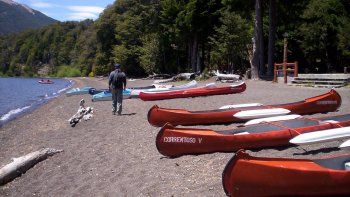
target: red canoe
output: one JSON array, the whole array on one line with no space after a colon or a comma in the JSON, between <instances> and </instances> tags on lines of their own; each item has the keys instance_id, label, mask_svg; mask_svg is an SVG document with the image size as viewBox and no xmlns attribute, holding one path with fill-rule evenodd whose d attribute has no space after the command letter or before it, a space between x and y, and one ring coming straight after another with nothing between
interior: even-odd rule
<instances>
[{"instance_id":1,"label":"red canoe","mask_svg":"<svg viewBox=\"0 0 350 197\"><path fill-rule=\"evenodd\" d=\"M333 89L327 93L321 95L306 99L302 101L298 102L283 104L262 106L244 107L238 107L225 109L221 109L202 111L188 111L184 109L173 109L161 108L156 105L151 108L148 113L148 120L151 125L162 127L165 123L169 123L175 126L180 125L201 125L224 124L239 122L244 122L248 120L264 117L268 117L265 113L260 113L261 117L258 116L242 118L240 117L234 117L240 112L252 112L255 110L260 111L258 110L284 109L288 110L292 113L303 115L319 113L325 113L335 111L340 107L341 103L341 96Z\"/></svg>"},{"instance_id":2,"label":"red canoe","mask_svg":"<svg viewBox=\"0 0 350 197\"><path fill-rule=\"evenodd\" d=\"M216 131L208 129L182 128L175 128L169 124L164 125L156 137L156 145L159 152L164 155L170 157L178 157L184 155L196 155L217 152L233 152L242 149L256 149L290 145L289 140L294 137L302 133L329 129L350 126L350 114L344 115L317 119L311 119L303 117L290 120L268 122L240 127L234 129L221 131Z\"/></svg>"},{"instance_id":3,"label":"red canoe","mask_svg":"<svg viewBox=\"0 0 350 197\"><path fill-rule=\"evenodd\" d=\"M49 80L39 80L38 83L43 84L53 84L54 82L48 79Z\"/></svg>"},{"instance_id":4,"label":"red canoe","mask_svg":"<svg viewBox=\"0 0 350 197\"><path fill-rule=\"evenodd\" d=\"M226 86L222 87L218 87L213 84L208 85L206 86L193 88L178 90L165 91L157 92L141 92L139 96L142 100L146 101L161 100L165 99L184 98L191 97L206 96L213 95L230 94L239 93L245 91L246 87L246 85L243 81L241 84L235 85Z\"/></svg>"},{"instance_id":5,"label":"red canoe","mask_svg":"<svg viewBox=\"0 0 350 197\"><path fill-rule=\"evenodd\" d=\"M224 189L227 195L236 197L271 196L350 196L350 172L345 166L347 162L350 167L350 154L340 156L331 158L315 160L299 159L271 158L263 158L253 157L240 150L228 163L222 175L222 180Z\"/></svg>"}]
</instances>

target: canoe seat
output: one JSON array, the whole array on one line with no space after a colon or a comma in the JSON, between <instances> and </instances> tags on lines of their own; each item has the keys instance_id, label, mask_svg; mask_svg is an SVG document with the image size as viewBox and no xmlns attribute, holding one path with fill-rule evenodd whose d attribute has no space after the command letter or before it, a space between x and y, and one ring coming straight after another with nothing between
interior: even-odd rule
<instances>
[{"instance_id":1,"label":"canoe seat","mask_svg":"<svg viewBox=\"0 0 350 197\"><path fill-rule=\"evenodd\" d=\"M350 170L350 155L344 155L346 156L335 157L337 158L322 159L314 160L314 162L321 166L322 166L326 168L337 170ZM346 165L348 166L347 168L345 167Z\"/></svg>"},{"instance_id":2,"label":"canoe seat","mask_svg":"<svg viewBox=\"0 0 350 197\"><path fill-rule=\"evenodd\" d=\"M277 124L279 124L285 127L293 129L296 128L305 127L321 125L320 124L318 121L314 120L312 120L300 118L301 119L294 119L290 120L282 121Z\"/></svg>"},{"instance_id":3,"label":"canoe seat","mask_svg":"<svg viewBox=\"0 0 350 197\"><path fill-rule=\"evenodd\" d=\"M333 121L342 122L350 120L350 114L346 114L346 115L335 116L331 117L321 118L319 119L323 121L328 121L332 120Z\"/></svg>"},{"instance_id":4,"label":"canoe seat","mask_svg":"<svg viewBox=\"0 0 350 197\"><path fill-rule=\"evenodd\" d=\"M251 134L256 133L261 133L265 132L274 131L283 130L284 128L279 127L275 125L263 124L265 125L253 125L245 127L243 127L235 129L228 130L216 131L217 133L222 134L231 135L243 133L247 134L247 133Z\"/></svg>"}]
</instances>

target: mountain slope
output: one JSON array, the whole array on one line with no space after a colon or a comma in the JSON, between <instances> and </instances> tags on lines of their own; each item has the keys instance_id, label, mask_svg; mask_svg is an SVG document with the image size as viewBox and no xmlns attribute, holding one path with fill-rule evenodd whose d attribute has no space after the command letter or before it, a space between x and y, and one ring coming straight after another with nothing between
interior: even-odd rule
<instances>
[{"instance_id":1,"label":"mountain slope","mask_svg":"<svg viewBox=\"0 0 350 197\"><path fill-rule=\"evenodd\" d=\"M45 15L38 11L32 9L24 5L15 2L11 0L0 0L0 35L11 33L18 32L28 29L34 29L51 24L57 22L57 21Z\"/></svg>"}]
</instances>

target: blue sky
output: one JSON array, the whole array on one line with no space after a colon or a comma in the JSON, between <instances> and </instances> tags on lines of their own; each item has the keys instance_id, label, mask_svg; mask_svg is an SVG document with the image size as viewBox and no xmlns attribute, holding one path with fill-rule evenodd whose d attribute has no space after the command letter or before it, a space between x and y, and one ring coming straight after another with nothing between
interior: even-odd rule
<instances>
[{"instance_id":1,"label":"blue sky","mask_svg":"<svg viewBox=\"0 0 350 197\"><path fill-rule=\"evenodd\" d=\"M60 21L73 21L71 20L78 21L83 20L88 18L91 19L97 19L99 15L106 7L114 2L114 0L13 0L19 3L24 4L32 8L41 12L50 17Z\"/></svg>"}]
</instances>

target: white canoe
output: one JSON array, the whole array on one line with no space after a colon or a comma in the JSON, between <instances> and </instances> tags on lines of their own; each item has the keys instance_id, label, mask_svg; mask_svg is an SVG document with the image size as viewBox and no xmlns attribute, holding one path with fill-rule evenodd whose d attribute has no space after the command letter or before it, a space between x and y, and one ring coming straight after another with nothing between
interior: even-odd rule
<instances>
[{"instance_id":1,"label":"white canoe","mask_svg":"<svg viewBox=\"0 0 350 197\"><path fill-rule=\"evenodd\" d=\"M304 144L310 144L323 142L332 141L343 139L347 139L350 138L350 127L341 127L343 128L338 128L325 130L306 133L299 135L290 140L290 143L301 145Z\"/></svg>"},{"instance_id":2,"label":"white canoe","mask_svg":"<svg viewBox=\"0 0 350 197\"><path fill-rule=\"evenodd\" d=\"M250 120L252 119L263 118L268 117L285 115L290 113L292 111L282 108L270 108L272 109L267 109L249 110L241 111L233 115L234 117L245 120L246 119Z\"/></svg>"},{"instance_id":3,"label":"white canoe","mask_svg":"<svg viewBox=\"0 0 350 197\"><path fill-rule=\"evenodd\" d=\"M167 85L155 84L151 84L155 87L154 88L144 89L132 89L130 94L131 98L137 98L139 96L140 92L151 91L156 91L169 90L171 88L175 86L171 85Z\"/></svg>"},{"instance_id":4,"label":"white canoe","mask_svg":"<svg viewBox=\"0 0 350 197\"><path fill-rule=\"evenodd\" d=\"M153 93L166 92L178 90L183 90L191 88L193 88L197 87L197 82L194 80L186 84L177 86L171 87L167 89L158 89L146 91L142 91L142 92Z\"/></svg>"},{"instance_id":5,"label":"white canoe","mask_svg":"<svg viewBox=\"0 0 350 197\"><path fill-rule=\"evenodd\" d=\"M350 148L350 140L348 140L344 142L338 147L340 148L344 148L342 149L346 148Z\"/></svg>"},{"instance_id":6,"label":"white canoe","mask_svg":"<svg viewBox=\"0 0 350 197\"><path fill-rule=\"evenodd\" d=\"M270 122L286 120L290 120L295 119L301 117L301 115L291 114L293 115L277 116L265 118L255 119L249 121L244 124L245 126L254 124L258 124L264 122Z\"/></svg>"}]
</instances>

